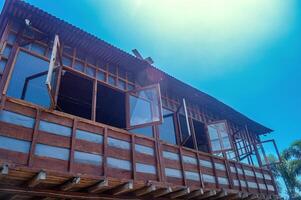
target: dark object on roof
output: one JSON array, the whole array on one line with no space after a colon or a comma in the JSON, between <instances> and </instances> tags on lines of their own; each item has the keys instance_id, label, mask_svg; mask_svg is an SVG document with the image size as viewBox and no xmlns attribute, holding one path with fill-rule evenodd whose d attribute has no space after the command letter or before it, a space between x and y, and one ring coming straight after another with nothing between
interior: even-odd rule
<instances>
[{"instance_id":1,"label":"dark object on roof","mask_svg":"<svg viewBox=\"0 0 301 200\"><path fill-rule=\"evenodd\" d=\"M111 45L104 41L80 29L29 4L18 0L7 0L1 13L0 24L4 25L10 17L14 17L24 21L25 19L29 19L31 21L31 25L41 30L46 33L53 34L59 34L62 39L66 43L80 48L93 55L100 57L104 60L121 66L125 66L128 70L135 71L147 68L152 71L158 74L162 74L162 76L168 85L172 85L175 91L181 91L182 96L190 96L192 100L210 109L219 114L226 119L230 120L243 127L246 125L250 131L256 134L263 134L272 132L272 130L252 120L230 107L209 95L202 92L193 87L186 84L160 70L153 66L147 61L143 59L140 59L120 49Z\"/></svg>"}]
</instances>

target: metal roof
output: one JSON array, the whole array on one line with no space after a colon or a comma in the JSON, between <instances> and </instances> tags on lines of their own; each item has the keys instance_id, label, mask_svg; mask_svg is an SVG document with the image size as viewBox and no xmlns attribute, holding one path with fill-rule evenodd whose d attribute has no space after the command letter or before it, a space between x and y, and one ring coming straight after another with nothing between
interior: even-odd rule
<instances>
[{"instance_id":1,"label":"metal roof","mask_svg":"<svg viewBox=\"0 0 301 200\"><path fill-rule=\"evenodd\" d=\"M26 18L31 20L33 26L41 30L46 33L53 34L59 34L63 41L76 47L79 47L91 53L100 57L106 61L114 63L121 66L125 66L130 70L140 70L146 68L150 68L164 75L165 82L172 84L177 91L181 91L182 94L191 97L196 102L218 113L226 119L230 120L241 126L247 125L249 130L257 134L263 134L272 132L272 130L254 121L213 97L179 80L144 61L112 45L93 35L88 33L83 30L68 23L42 10L23 1L17 0L6 0L4 7L1 13L0 24L3 25L11 17L24 20Z\"/></svg>"}]
</instances>

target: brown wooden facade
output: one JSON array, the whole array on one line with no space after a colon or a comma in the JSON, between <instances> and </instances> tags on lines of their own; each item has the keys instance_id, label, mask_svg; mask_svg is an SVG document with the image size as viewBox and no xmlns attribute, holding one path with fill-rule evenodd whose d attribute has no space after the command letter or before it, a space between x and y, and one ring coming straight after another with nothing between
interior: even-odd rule
<instances>
[{"instance_id":1,"label":"brown wooden facade","mask_svg":"<svg viewBox=\"0 0 301 200\"><path fill-rule=\"evenodd\" d=\"M63 199L171 199L278 199L278 194L274 179L268 167L266 157L260 155L262 145L260 135L269 133L271 130L251 120L215 99L179 81L154 67L144 60L130 55L79 29L44 12L24 2L16 0L7 0L1 14L0 99L0 166L1 172L0 199L38 199L42 198ZM164 119L135 126L135 129L129 129L131 119L125 114L130 112L128 95L137 96L142 89L157 89L159 99L155 99L160 112L154 114L167 116L173 123L174 141L169 142L163 139L162 123ZM56 34L60 37L60 44L58 51L60 67L50 95L53 99L41 95L44 89L35 89L35 78L45 77L48 67L26 80L19 98L16 94L17 90L12 85L20 80L16 77L18 66L25 67L28 57L38 59L37 63L51 63L53 48L53 39ZM115 118L125 124L113 126L114 121L100 115L106 112L100 109L101 92L107 90L117 96L121 94L125 101L112 102L112 116L125 115L125 118ZM225 124L226 136L223 131L217 131L218 139L210 139L210 125ZM184 133L181 118L185 113L189 134L187 138ZM85 91L92 96L81 98L81 85L85 86ZM186 100L187 107L184 113L179 111L183 103L182 99ZM124 111L114 110L120 104L124 105ZM78 96L63 96L70 92L79 93ZM147 128L147 135L138 133L141 129ZM198 128L203 126L204 135L200 136ZM163 109L171 114L164 115ZM225 137L229 143L223 143ZM27 59L21 60L22 54ZM215 144L220 145L216 150Z\"/></svg>"}]
</instances>

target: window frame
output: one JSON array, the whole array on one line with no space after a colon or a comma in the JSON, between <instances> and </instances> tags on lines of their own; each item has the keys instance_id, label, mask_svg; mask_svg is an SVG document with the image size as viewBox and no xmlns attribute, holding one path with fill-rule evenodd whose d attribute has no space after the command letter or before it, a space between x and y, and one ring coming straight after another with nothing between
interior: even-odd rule
<instances>
[{"instance_id":1,"label":"window frame","mask_svg":"<svg viewBox=\"0 0 301 200\"><path fill-rule=\"evenodd\" d=\"M142 87L136 88L132 90L126 91L126 99L125 97L126 105L126 129L128 130L145 127L148 126L153 126L162 124L163 120L163 112L161 96L160 87L159 83L155 84L154 84ZM141 91L150 89L153 88L154 88L157 94L157 98L156 100L158 103L159 113L159 121L155 121L139 124L135 125L131 125L130 122L130 117L131 119L130 112L130 96L134 96L138 98L138 99L141 98L136 95L133 93L141 92Z\"/></svg>"},{"instance_id":2,"label":"window frame","mask_svg":"<svg viewBox=\"0 0 301 200\"><path fill-rule=\"evenodd\" d=\"M187 107L185 98L183 98L181 103L179 107L178 106L176 113L175 111L177 118L178 130L179 134L179 138L180 140L179 145L183 146L188 140L191 136L192 137L190 122L187 110ZM183 106L184 112L185 121L187 126L188 131L188 135L184 140L182 133L180 119L180 115L184 115L182 113L180 113L180 110Z\"/></svg>"},{"instance_id":3,"label":"window frame","mask_svg":"<svg viewBox=\"0 0 301 200\"><path fill-rule=\"evenodd\" d=\"M62 73L63 64L61 51L61 47L59 39L59 35L56 34L54 38L54 40L51 55L49 63L49 66L45 83L47 88L47 89L51 104L50 109L54 109L56 107L57 103L57 99L60 81ZM51 83L52 85L52 81L53 71L55 70L58 69L58 74L56 75L57 77L56 84L55 88L52 88ZM55 66L57 61L59 62L59 65L57 67Z\"/></svg>"},{"instance_id":4,"label":"window frame","mask_svg":"<svg viewBox=\"0 0 301 200\"><path fill-rule=\"evenodd\" d=\"M211 122L210 122L206 124L207 133L208 141L211 153L217 154L222 153L225 158L227 158L226 156L226 152L231 151L235 152L234 149L232 138L232 136L229 127L227 123L227 120L219 120ZM218 124L220 123L224 123L225 125L225 126L229 140L230 146L230 148L225 149L223 144L222 139L224 137L221 137L220 131L217 131L218 136L218 140L221 147L221 150L217 150L213 151L212 144L212 140L210 136L209 130L209 126L214 124Z\"/></svg>"}]
</instances>

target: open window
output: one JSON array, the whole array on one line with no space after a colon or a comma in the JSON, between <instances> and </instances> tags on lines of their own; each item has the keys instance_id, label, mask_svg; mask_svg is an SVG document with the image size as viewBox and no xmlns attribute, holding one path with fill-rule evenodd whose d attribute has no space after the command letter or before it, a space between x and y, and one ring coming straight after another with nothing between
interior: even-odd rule
<instances>
[{"instance_id":1,"label":"open window","mask_svg":"<svg viewBox=\"0 0 301 200\"><path fill-rule=\"evenodd\" d=\"M214 122L207 125L209 138L211 146L212 153L219 155L220 154L226 153L226 157L227 156L227 152L232 152L232 147L231 143L230 136L227 126L226 121L217 121L219 122Z\"/></svg>"},{"instance_id":2,"label":"open window","mask_svg":"<svg viewBox=\"0 0 301 200\"><path fill-rule=\"evenodd\" d=\"M132 90L126 93L127 109L126 108L127 129L132 129L146 126L151 125L156 125L161 124L163 120L162 113L162 106L161 101L160 88L158 84L152 85Z\"/></svg>"},{"instance_id":3,"label":"open window","mask_svg":"<svg viewBox=\"0 0 301 200\"><path fill-rule=\"evenodd\" d=\"M8 96L21 99L45 107L49 108L54 108L55 96L56 92L54 91L58 82L59 73L56 72L60 69L60 62L61 60L59 54L59 40L57 35L56 35L53 43L52 58L50 63L46 60L30 52L25 51L21 49L19 50L13 67L13 71L9 86L7 92ZM46 82L47 88L45 85L45 80L47 80Z\"/></svg>"},{"instance_id":4,"label":"open window","mask_svg":"<svg viewBox=\"0 0 301 200\"><path fill-rule=\"evenodd\" d=\"M256 142L256 146L262 166L264 166L276 164L281 162L281 158L277 147L274 140L268 140L264 141L261 141L257 143Z\"/></svg>"},{"instance_id":5,"label":"open window","mask_svg":"<svg viewBox=\"0 0 301 200\"><path fill-rule=\"evenodd\" d=\"M48 93L50 98L51 104L50 108L55 108L56 104L56 99L58 94L58 88L57 83L58 85L61 76L63 63L62 64L62 60L59 38L58 34L57 36L56 34L53 42L53 46L48 70L45 85L46 83Z\"/></svg>"},{"instance_id":6,"label":"open window","mask_svg":"<svg viewBox=\"0 0 301 200\"><path fill-rule=\"evenodd\" d=\"M186 102L184 98L183 98L180 106L177 110L178 122L180 135L181 145L187 146L187 145L192 148L193 148L193 143L191 135L191 131L189 122L187 109L186 104Z\"/></svg>"}]
</instances>

